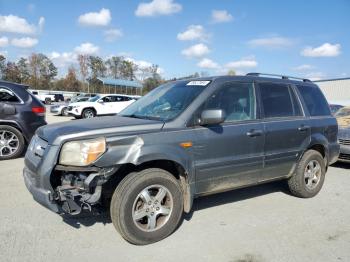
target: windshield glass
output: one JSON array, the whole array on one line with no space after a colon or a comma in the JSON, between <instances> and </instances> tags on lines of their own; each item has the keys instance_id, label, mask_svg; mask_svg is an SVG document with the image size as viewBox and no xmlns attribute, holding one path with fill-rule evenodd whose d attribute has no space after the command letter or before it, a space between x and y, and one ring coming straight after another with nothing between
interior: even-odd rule
<instances>
[{"instance_id":1,"label":"windshield glass","mask_svg":"<svg viewBox=\"0 0 350 262\"><path fill-rule=\"evenodd\" d=\"M205 86L187 85L187 82L180 82L176 83L171 83L165 84L155 89L129 106L118 115L138 118L151 119L163 121L168 121L173 119L180 115L189 105L205 88Z\"/></svg>"},{"instance_id":2,"label":"windshield glass","mask_svg":"<svg viewBox=\"0 0 350 262\"><path fill-rule=\"evenodd\" d=\"M94 102L100 99L102 97L98 95L97 95L93 97L88 100L90 102Z\"/></svg>"}]
</instances>

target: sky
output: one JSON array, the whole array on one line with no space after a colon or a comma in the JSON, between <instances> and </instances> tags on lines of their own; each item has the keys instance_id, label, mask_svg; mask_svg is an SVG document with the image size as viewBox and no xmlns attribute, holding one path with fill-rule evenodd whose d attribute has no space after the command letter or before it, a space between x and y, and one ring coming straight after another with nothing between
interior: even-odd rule
<instances>
[{"instance_id":1,"label":"sky","mask_svg":"<svg viewBox=\"0 0 350 262\"><path fill-rule=\"evenodd\" d=\"M94 1L81 0L39 1L20 1L0 0L0 53L15 61L34 52L41 52L51 58L59 69L59 74L63 76L70 65L77 66L76 55L81 54L96 55L107 58L113 55L121 55L133 61L141 67L157 64L163 77L170 78L189 75L199 71L211 75L222 75L232 69L238 74L253 72L273 73L305 77L315 80L322 79L350 77L350 0L294 0L288 1L262 0L146 0L110 1L106 0Z\"/></svg>"}]
</instances>

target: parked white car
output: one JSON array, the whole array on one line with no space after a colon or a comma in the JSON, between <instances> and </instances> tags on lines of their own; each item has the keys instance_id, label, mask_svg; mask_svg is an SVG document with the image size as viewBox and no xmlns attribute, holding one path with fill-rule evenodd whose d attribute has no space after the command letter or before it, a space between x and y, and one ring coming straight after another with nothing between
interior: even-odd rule
<instances>
[{"instance_id":1,"label":"parked white car","mask_svg":"<svg viewBox=\"0 0 350 262\"><path fill-rule=\"evenodd\" d=\"M136 101L133 97L125 95L113 94L106 94L104 95L97 95L86 102L72 103L68 106L68 114L73 116L76 118L91 118L96 116L111 115L118 113L131 104Z\"/></svg>"}]
</instances>

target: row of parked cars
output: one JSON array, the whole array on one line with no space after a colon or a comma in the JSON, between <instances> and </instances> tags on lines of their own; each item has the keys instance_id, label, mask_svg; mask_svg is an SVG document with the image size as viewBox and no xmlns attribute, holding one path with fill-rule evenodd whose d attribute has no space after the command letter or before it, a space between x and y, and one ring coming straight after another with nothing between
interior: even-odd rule
<instances>
[{"instance_id":1,"label":"row of parked cars","mask_svg":"<svg viewBox=\"0 0 350 262\"><path fill-rule=\"evenodd\" d=\"M117 114L125 108L137 100L139 96L124 95L118 94L85 94L74 97L65 103L61 104L53 105L50 110L52 113L64 116L70 115L75 117L76 119L85 118L92 118L96 116L103 116Z\"/></svg>"}]
</instances>

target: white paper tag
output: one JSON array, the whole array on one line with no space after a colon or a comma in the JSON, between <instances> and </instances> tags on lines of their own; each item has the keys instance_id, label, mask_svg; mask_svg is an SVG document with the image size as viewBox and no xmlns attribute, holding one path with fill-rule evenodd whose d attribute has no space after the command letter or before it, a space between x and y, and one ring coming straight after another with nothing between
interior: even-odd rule
<instances>
[{"instance_id":1,"label":"white paper tag","mask_svg":"<svg viewBox=\"0 0 350 262\"><path fill-rule=\"evenodd\" d=\"M187 86L204 86L208 85L211 81L189 81L191 82L187 83Z\"/></svg>"}]
</instances>

